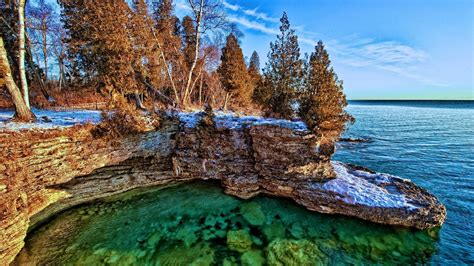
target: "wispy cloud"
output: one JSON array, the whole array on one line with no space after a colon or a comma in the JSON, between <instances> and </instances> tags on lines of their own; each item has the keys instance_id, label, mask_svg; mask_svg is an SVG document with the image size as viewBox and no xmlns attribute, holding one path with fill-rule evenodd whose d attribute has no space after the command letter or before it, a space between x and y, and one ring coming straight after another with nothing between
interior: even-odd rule
<instances>
[{"instance_id":1,"label":"wispy cloud","mask_svg":"<svg viewBox=\"0 0 474 266\"><path fill-rule=\"evenodd\" d=\"M225 1L223 1L223 5L228 9L229 9L233 11L237 11L241 9L242 8L238 5L234 5L229 3Z\"/></svg>"},{"instance_id":2,"label":"wispy cloud","mask_svg":"<svg viewBox=\"0 0 474 266\"><path fill-rule=\"evenodd\" d=\"M354 67L373 67L377 69L383 70L433 86L447 86L449 85L431 79L419 74L419 65L425 62L429 59L429 54L422 50L411 46L394 41L381 41L369 38L362 38L355 36L350 36L342 40L331 40L326 43L327 47L330 52L339 63ZM311 40L304 40L308 42Z\"/></svg>"},{"instance_id":3,"label":"wispy cloud","mask_svg":"<svg viewBox=\"0 0 474 266\"><path fill-rule=\"evenodd\" d=\"M334 39L315 32L306 30L304 24L293 28L298 32L300 43L314 47L319 39L323 39L332 57L334 62L353 67L366 67L373 68L393 73L428 85L437 86L448 86L448 84L441 83L419 74L419 66L429 59L429 54L418 48L400 42L389 40L379 40L371 38L362 37L355 34L338 39ZM257 31L269 35L275 35L279 33L278 26L279 19L260 11L256 8L251 9L245 8L239 5L223 1L224 6L230 13L228 17L230 21L239 25L246 29ZM183 0L178 0L175 7L185 10L190 9Z\"/></svg>"},{"instance_id":4,"label":"wispy cloud","mask_svg":"<svg viewBox=\"0 0 474 266\"><path fill-rule=\"evenodd\" d=\"M252 17L256 19L261 20L268 22L278 22L279 20L278 18L272 17L269 15L263 12L259 12L257 8L251 9L247 9L241 6L236 4L232 4L226 1L223 1L223 4L226 8L235 12L241 12L246 15Z\"/></svg>"},{"instance_id":5,"label":"wispy cloud","mask_svg":"<svg viewBox=\"0 0 474 266\"><path fill-rule=\"evenodd\" d=\"M180 11L190 11L191 9L191 8L185 0L178 0L173 4L175 4L175 8Z\"/></svg>"},{"instance_id":6,"label":"wispy cloud","mask_svg":"<svg viewBox=\"0 0 474 266\"><path fill-rule=\"evenodd\" d=\"M244 27L245 28L258 31L266 34L270 34L274 35L278 33L278 30L275 28L266 26L265 24L256 21L252 21L242 16L238 16L230 15L228 17L229 21L237 24Z\"/></svg>"}]
</instances>

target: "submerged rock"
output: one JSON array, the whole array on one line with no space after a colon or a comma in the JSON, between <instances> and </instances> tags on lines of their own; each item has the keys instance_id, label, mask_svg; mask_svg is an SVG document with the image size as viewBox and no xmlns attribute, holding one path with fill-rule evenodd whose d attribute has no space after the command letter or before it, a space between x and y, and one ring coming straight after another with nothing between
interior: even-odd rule
<instances>
[{"instance_id":1,"label":"submerged rock","mask_svg":"<svg viewBox=\"0 0 474 266\"><path fill-rule=\"evenodd\" d=\"M227 234L227 242L229 249L237 251L241 253L251 249L252 244L252 240L250 235L248 231L244 230L238 230L236 231L229 231Z\"/></svg>"},{"instance_id":2,"label":"submerged rock","mask_svg":"<svg viewBox=\"0 0 474 266\"><path fill-rule=\"evenodd\" d=\"M213 265L214 261L215 251L205 244L200 244L196 246L190 247L178 246L170 249L158 251L158 255L149 262L155 265L193 265L198 266Z\"/></svg>"},{"instance_id":3,"label":"submerged rock","mask_svg":"<svg viewBox=\"0 0 474 266\"><path fill-rule=\"evenodd\" d=\"M267 257L269 265L284 266L288 265L301 266L319 265L324 263L325 259L325 255L321 252L315 244L307 240L276 240L271 243L267 248Z\"/></svg>"},{"instance_id":4,"label":"submerged rock","mask_svg":"<svg viewBox=\"0 0 474 266\"><path fill-rule=\"evenodd\" d=\"M258 203L252 202L241 205L240 210L241 215L252 225L262 225L265 223L266 219L265 215L262 210L261 206Z\"/></svg>"},{"instance_id":5,"label":"submerged rock","mask_svg":"<svg viewBox=\"0 0 474 266\"><path fill-rule=\"evenodd\" d=\"M265 256L264 258L263 252L259 251L255 251L251 250L253 251L248 251L241 255L241 262L243 266L260 266L264 265L265 261Z\"/></svg>"},{"instance_id":6,"label":"submerged rock","mask_svg":"<svg viewBox=\"0 0 474 266\"><path fill-rule=\"evenodd\" d=\"M269 242L270 241L275 240L275 239L284 238L285 234L285 228L282 222L280 221L275 221L270 224L264 226L263 229L263 233Z\"/></svg>"}]
</instances>

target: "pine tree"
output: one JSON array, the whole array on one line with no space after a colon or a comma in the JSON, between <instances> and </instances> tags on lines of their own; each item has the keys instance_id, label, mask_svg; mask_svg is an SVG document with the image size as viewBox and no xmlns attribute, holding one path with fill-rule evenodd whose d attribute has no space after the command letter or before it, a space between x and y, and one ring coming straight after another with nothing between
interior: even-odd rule
<instances>
[{"instance_id":1,"label":"pine tree","mask_svg":"<svg viewBox=\"0 0 474 266\"><path fill-rule=\"evenodd\" d=\"M258 87L261 86L262 82L262 77L260 71L260 59L258 53L254 51L251 56L248 69L248 73L250 80L252 88L252 96L254 99L256 98L255 93L256 92Z\"/></svg>"},{"instance_id":2,"label":"pine tree","mask_svg":"<svg viewBox=\"0 0 474 266\"><path fill-rule=\"evenodd\" d=\"M183 72L183 54L181 51L182 43L180 33L180 22L173 12L173 0L160 0L154 4L154 15L156 31L155 37L161 51L161 63L163 63L165 68L167 78L164 79L163 83L166 94L175 99L176 104L180 104L180 99L176 82L178 82L184 76Z\"/></svg>"},{"instance_id":3,"label":"pine tree","mask_svg":"<svg viewBox=\"0 0 474 266\"><path fill-rule=\"evenodd\" d=\"M263 84L257 93L258 97L265 109L281 117L290 118L294 116L294 112L296 100L296 92L300 89L302 81L302 66L303 62L300 58L300 51L297 37L294 30L290 28L290 24L286 13L284 13L281 19L280 34L275 42L270 44L270 51L268 55L268 61L264 70L264 79Z\"/></svg>"},{"instance_id":4,"label":"pine tree","mask_svg":"<svg viewBox=\"0 0 474 266\"><path fill-rule=\"evenodd\" d=\"M338 138L345 128L346 123L354 119L343 109L348 105L343 90L343 83L339 79L331 66L331 62L323 44L320 40L311 55L305 71L307 73L305 83L306 85L302 92L300 99L300 107L299 111L300 115L307 124L309 128L328 138L333 142Z\"/></svg>"},{"instance_id":5,"label":"pine tree","mask_svg":"<svg viewBox=\"0 0 474 266\"><path fill-rule=\"evenodd\" d=\"M226 110L228 100L233 97L236 103L242 106L248 105L251 101L252 92L252 88L241 48L235 35L231 34L227 38L225 47L222 49L221 64L218 70L221 78L221 81L227 94L224 106Z\"/></svg>"},{"instance_id":6,"label":"pine tree","mask_svg":"<svg viewBox=\"0 0 474 266\"><path fill-rule=\"evenodd\" d=\"M173 14L174 10L173 5L173 0L160 0L155 3L154 17L156 22L156 28L160 36L165 36L166 38L170 38L179 39L179 30L180 26L178 17ZM171 45L168 43L164 43L164 45Z\"/></svg>"},{"instance_id":7,"label":"pine tree","mask_svg":"<svg viewBox=\"0 0 474 266\"><path fill-rule=\"evenodd\" d=\"M195 57L196 34L196 28L195 24L193 20L190 16L185 16L182 21L182 32L183 50L185 63L187 68L190 68L192 64Z\"/></svg>"},{"instance_id":8,"label":"pine tree","mask_svg":"<svg viewBox=\"0 0 474 266\"><path fill-rule=\"evenodd\" d=\"M172 65L176 71L179 66L179 64L182 59L182 54L180 51L182 45L180 33L180 22L178 18L173 13L173 0L159 0L156 5L154 13L155 21L156 21L157 37L160 43L160 47L165 55L168 62Z\"/></svg>"},{"instance_id":9,"label":"pine tree","mask_svg":"<svg viewBox=\"0 0 474 266\"><path fill-rule=\"evenodd\" d=\"M255 50L252 54L250 59L248 71L251 73L258 74L260 74L260 59L258 54Z\"/></svg>"},{"instance_id":10,"label":"pine tree","mask_svg":"<svg viewBox=\"0 0 474 266\"><path fill-rule=\"evenodd\" d=\"M142 100L147 87L148 86L159 87L162 82L162 68L156 59L158 58L156 51L158 50L153 32L155 22L150 14L145 0L134 0L132 7L133 7L129 26L129 33L132 45L133 59L132 65L137 75L137 84L135 92L135 97L137 108L144 109Z\"/></svg>"},{"instance_id":11,"label":"pine tree","mask_svg":"<svg viewBox=\"0 0 474 266\"><path fill-rule=\"evenodd\" d=\"M106 87L123 94L135 92L136 86L135 73L133 68L134 56L133 46L129 31L130 13L130 9L128 5L124 0L106 1L78 0L59 0L62 10L61 16L67 33L66 44L69 58L72 63L71 68L76 76L89 81L103 83Z\"/></svg>"}]
</instances>

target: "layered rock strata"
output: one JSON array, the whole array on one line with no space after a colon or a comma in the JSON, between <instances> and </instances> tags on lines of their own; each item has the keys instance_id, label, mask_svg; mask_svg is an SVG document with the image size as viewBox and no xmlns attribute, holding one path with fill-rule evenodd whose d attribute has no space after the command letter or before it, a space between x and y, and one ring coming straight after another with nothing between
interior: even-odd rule
<instances>
[{"instance_id":1,"label":"layered rock strata","mask_svg":"<svg viewBox=\"0 0 474 266\"><path fill-rule=\"evenodd\" d=\"M113 140L93 137L91 126L61 130L17 132L7 132L0 134L0 216L0 264L10 263L22 248L28 229L61 211L79 204L140 187L170 184L197 179L219 179L226 193L243 198L249 198L261 193L291 198L308 209L325 213L343 214L383 224L407 226L422 229L441 225L444 221L446 212L444 206L432 195L409 181L385 174L378 174L363 168L330 161L315 136L310 133L302 123L253 117L239 117L223 114L211 117L202 113L188 113L165 119L159 129ZM330 176L334 169L336 176Z\"/></svg>"}]
</instances>

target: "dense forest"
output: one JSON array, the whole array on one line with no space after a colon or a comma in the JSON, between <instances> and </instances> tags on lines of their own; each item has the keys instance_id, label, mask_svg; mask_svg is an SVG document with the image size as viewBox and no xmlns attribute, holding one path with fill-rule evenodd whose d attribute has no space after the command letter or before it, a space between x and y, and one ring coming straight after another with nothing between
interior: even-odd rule
<instances>
[{"instance_id":1,"label":"dense forest","mask_svg":"<svg viewBox=\"0 0 474 266\"><path fill-rule=\"evenodd\" d=\"M222 2L218 0L188 0L189 14L181 18L175 14L173 0L161 0L148 3L144 0L124 1L58 0L59 9L46 1L6 0L1 6L0 78L1 96L14 105L16 111L15 119L21 121L34 121L35 117L30 107L69 106L84 103L102 104L105 110L115 109L137 114L161 109L174 108L182 110L201 108L206 105L225 110L229 109L262 114L266 116L293 119L298 117L304 120L310 129L333 140L338 137L352 117L343 110L347 104L343 90L343 84L333 69L323 42L319 41L310 55L302 56L295 31L291 26L287 14L283 12L279 33L275 41L271 43L265 66L261 69L259 56L255 51L247 62L240 46L243 35L235 25L229 22Z\"/></svg>"}]
</instances>

